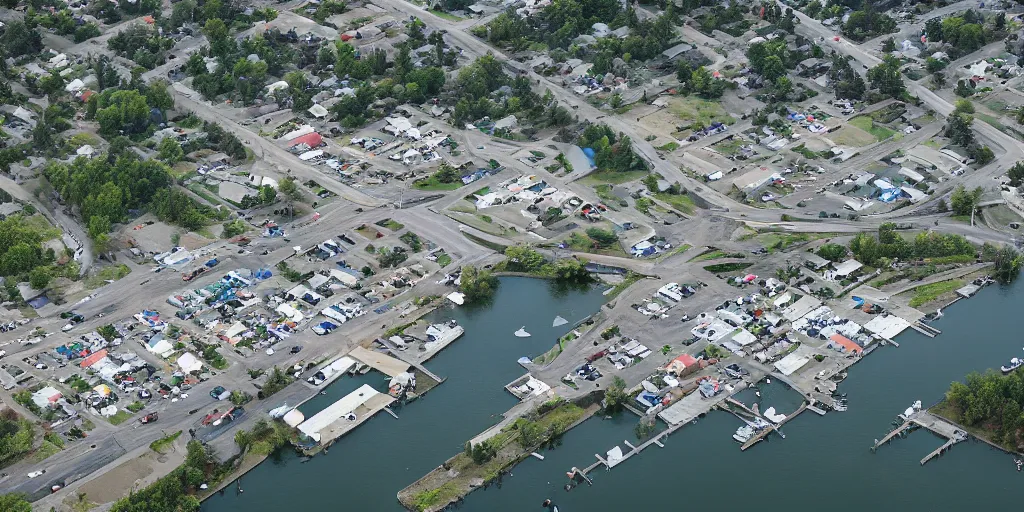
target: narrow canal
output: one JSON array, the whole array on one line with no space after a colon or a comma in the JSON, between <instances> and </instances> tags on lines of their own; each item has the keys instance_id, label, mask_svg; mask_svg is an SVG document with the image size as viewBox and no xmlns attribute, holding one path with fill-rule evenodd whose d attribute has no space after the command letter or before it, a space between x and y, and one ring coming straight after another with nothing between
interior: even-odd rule
<instances>
[{"instance_id":1,"label":"narrow canal","mask_svg":"<svg viewBox=\"0 0 1024 512\"><path fill-rule=\"evenodd\" d=\"M1020 356L1024 340L1015 335L1016 308L1024 301L1024 286L1009 288L989 287L973 299L958 303L933 325L944 332L932 340L911 330L897 338L901 348L883 347L853 367L839 391L848 393L849 411L820 417L808 411L785 426L786 440L775 436L743 453L731 436L740 423L735 417L718 411L670 436L662 449L655 446L610 471L599 469L591 474L595 485L565 492L566 472L572 466L586 466L611 447L634 441L635 417L627 414L611 420L593 418L565 436L559 448L544 453L545 461L528 458L501 485L471 494L461 510L509 512L536 509L545 498L552 498L562 512L689 506L818 508L859 511L869 508L917 510L960 510L983 502L986 508L1013 507L1024 473L1017 473L1010 457L979 443L962 443L922 468L918 461L943 441L924 430L870 452L869 447L887 432L895 415L920 398L927 405L939 400L951 381ZM243 479L244 494L213 497L202 506L205 511L349 510L400 510L395 493L458 450L463 442L488 426L515 401L500 387L522 373L514 359L543 351L560 332L549 325L556 313L573 322L596 310L602 298L598 292L552 297L544 282L505 278L492 309L452 312L468 332L429 365L434 372L451 377L445 384L403 410L401 421L382 414L339 441L329 454L300 465L292 454L262 465ZM782 413L792 412L800 397L774 383L762 388L762 408L773 405ZM510 335L523 324L535 337L523 340ZM757 398L743 393L740 399L749 404Z\"/></svg>"},{"instance_id":2,"label":"narrow canal","mask_svg":"<svg viewBox=\"0 0 1024 512\"><path fill-rule=\"evenodd\" d=\"M223 496L214 495L202 505L205 511L351 510L403 510L396 500L396 493L462 449L467 440L500 420L500 415L514 405L517 400L502 387L526 372L517 362L520 357L537 355L549 349L573 324L598 311L604 301L600 290L558 292L547 281L525 278L503 278L491 307L447 309L432 313L427 319L440 322L454 317L467 332L425 365L435 374L449 379L422 398L396 410L399 419L380 413L334 444L326 455L322 454L303 464L287 449L242 477L243 494L236 494L234 486L229 486ZM365 383L384 391L384 376L374 371L360 377L342 377L321 394L300 408L308 417ZM519 339L512 334L522 326L533 336ZM551 327L556 315L569 320L569 325Z\"/></svg>"}]
</instances>

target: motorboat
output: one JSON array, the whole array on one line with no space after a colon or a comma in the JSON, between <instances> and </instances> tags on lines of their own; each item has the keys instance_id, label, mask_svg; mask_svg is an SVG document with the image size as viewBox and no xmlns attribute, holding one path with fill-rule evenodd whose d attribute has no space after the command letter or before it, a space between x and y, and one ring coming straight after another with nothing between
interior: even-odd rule
<instances>
[{"instance_id":1,"label":"motorboat","mask_svg":"<svg viewBox=\"0 0 1024 512\"><path fill-rule=\"evenodd\" d=\"M1024 359L1014 357L1010 360L1008 365L1001 366L1001 371L1004 375L1012 372L1023 365L1024 365Z\"/></svg>"},{"instance_id":2,"label":"motorboat","mask_svg":"<svg viewBox=\"0 0 1024 512\"><path fill-rule=\"evenodd\" d=\"M753 437L755 430L752 426L748 425L743 425L737 429L733 436L736 441L741 443L745 443Z\"/></svg>"}]
</instances>

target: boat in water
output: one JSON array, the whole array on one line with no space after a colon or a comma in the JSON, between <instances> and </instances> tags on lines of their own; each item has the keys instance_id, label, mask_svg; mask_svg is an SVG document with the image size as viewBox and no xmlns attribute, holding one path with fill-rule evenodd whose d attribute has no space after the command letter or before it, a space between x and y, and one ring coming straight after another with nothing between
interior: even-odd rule
<instances>
[{"instance_id":1,"label":"boat in water","mask_svg":"<svg viewBox=\"0 0 1024 512\"><path fill-rule=\"evenodd\" d=\"M1009 374L1023 365L1024 365L1024 359L1014 357L1010 360L1008 365L1003 365L1000 369L1003 374Z\"/></svg>"},{"instance_id":2,"label":"boat in water","mask_svg":"<svg viewBox=\"0 0 1024 512\"><path fill-rule=\"evenodd\" d=\"M521 338L533 336L530 333L525 330L525 325L518 330L514 333L515 336Z\"/></svg>"},{"instance_id":3,"label":"boat in water","mask_svg":"<svg viewBox=\"0 0 1024 512\"><path fill-rule=\"evenodd\" d=\"M914 414L922 410L922 402L919 400L917 400L901 414L897 417L901 420L905 422L909 420Z\"/></svg>"},{"instance_id":4,"label":"boat in water","mask_svg":"<svg viewBox=\"0 0 1024 512\"><path fill-rule=\"evenodd\" d=\"M751 439L754 435L755 431L754 427L747 425L743 425L737 429L733 436L736 441L741 443L745 443Z\"/></svg>"}]
</instances>

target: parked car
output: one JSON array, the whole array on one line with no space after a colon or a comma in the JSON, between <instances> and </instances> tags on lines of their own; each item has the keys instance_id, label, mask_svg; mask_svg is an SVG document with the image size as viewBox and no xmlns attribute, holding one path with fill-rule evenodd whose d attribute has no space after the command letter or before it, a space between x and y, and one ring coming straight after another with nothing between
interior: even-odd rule
<instances>
[{"instance_id":1,"label":"parked car","mask_svg":"<svg viewBox=\"0 0 1024 512\"><path fill-rule=\"evenodd\" d=\"M148 424L156 422L158 420L158 416L157 412L153 412L148 414L140 419L140 424Z\"/></svg>"},{"instance_id":2,"label":"parked car","mask_svg":"<svg viewBox=\"0 0 1024 512\"><path fill-rule=\"evenodd\" d=\"M231 394L222 386L216 386L210 393L211 397L217 400L223 400L228 398Z\"/></svg>"}]
</instances>

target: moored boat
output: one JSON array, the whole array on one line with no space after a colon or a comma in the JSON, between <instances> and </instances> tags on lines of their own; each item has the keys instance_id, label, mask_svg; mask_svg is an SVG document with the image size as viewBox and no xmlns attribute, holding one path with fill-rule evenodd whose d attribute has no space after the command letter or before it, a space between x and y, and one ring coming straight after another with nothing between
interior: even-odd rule
<instances>
[{"instance_id":1,"label":"moored boat","mask_svg":"<svg viewBox=\"0 0 1024 512\"><path fill-rule=\"evenodd\" d=\"M754 428L749 425L743 425L737 429L733 436L736 441L741 443L745 443L750 440L753 436L755 432Z\"/></svg>"},{"instance_id":2,"label":"moored boat","mask_svg":"<svg viewBox=\"0 0 1024 512\"><path fill-rule=\"evenodd\" d=\"M1008 365L1001 366L1001 371L1004 375L1012 372L1023 365L1024 365L1024 359L1017 358L1015 357L1010 360Z\"/></svg>"}]
</instances>

